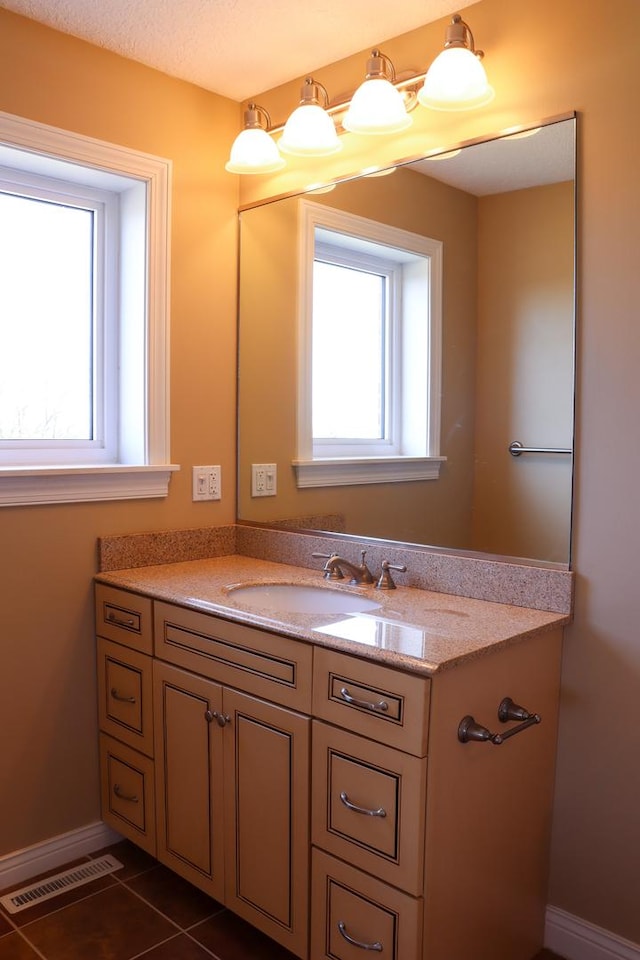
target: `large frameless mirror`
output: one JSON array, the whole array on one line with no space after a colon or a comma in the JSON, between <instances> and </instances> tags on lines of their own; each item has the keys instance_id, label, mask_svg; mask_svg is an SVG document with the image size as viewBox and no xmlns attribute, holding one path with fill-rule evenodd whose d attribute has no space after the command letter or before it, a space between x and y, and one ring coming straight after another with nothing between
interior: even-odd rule
<instances>
[{"instance_id":1,"label":"large frameless mirror","mask_svg":"<svg viewBox=\"0 0 640 960\"><path fill-rule=\"evenodd\" d=\"M241 211L239 313L238 520L320 530L567 565L569 561L572 493L575 325L575 117L570 117L398 166L385 176L363 176L340 182L328 191L285 197ZM425 431L426 442L394 449L398 470L391 469L392 458L368 450L359 458L350 445L342 462L334 444L323 465L322 445L313 438L313 408L331 396L338 422L353 424L359 395L372 397L358 370L361 351L350 325L363 322L364 304L350 307L328 338L336 360L312 385L313 329L310 316L315 261L326 261L327 223L335 223L347 238L358 233L358 222L379 225L384 236L415 238L440 249L439 261L427 254L430 287L418 299L406 277L421 266L402 265L399 298L404 305L395 339L383 336L382 366L395 350L395 387L405 394L400 433ZM309 230L309 206L318 213L315 246ZM438 304L440 329L423 336L422 328L434 323ZM415 365L424 367L429 382L416 379ZM348 258L361 241L346 240ZM412 319L405 304L420 300ZM392 387L383 384L376 392L385 397Z\"/></svg>"}]
</instances>

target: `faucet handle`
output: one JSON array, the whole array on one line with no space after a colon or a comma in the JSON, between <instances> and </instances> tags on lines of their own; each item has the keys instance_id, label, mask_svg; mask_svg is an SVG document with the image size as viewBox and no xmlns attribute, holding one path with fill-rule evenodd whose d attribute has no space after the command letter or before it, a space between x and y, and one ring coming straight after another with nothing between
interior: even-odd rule
<instances>
[{"instance_id":1,"label":"faucet handle","mask_svg":"<svg viewBox=\"0 0 640 960\"><path fill-rule=\"evenodd\" d=\"M381 565L382 567L382 571L379 579L376 585L377 589L385 589L389 590L396 589L396 585L391 575L390 571L406 572L407 568L404 564L391 564L388 560L383 560Z\"/></svg>"},{"instance_id":2,"label":"faucet handle","mask_svg":"<svg viewBox=\"0 0 640 960\"><path fill-rule=\"evenodd\" d=\"M366 550L362 549L361 552L361 561L359 578L358 582L368 584L374 583L374 578L365 561Z\"/></svg>"},{"instance_id":3,"label":"faucet handle","mask_svg":"<svg viewBox=\"0 0 640 960\"><path fill-rule=\"evenodd\" d=\"M330 554L315 552L311 555L315 558L326 559L327 561L323 569L325 578L335 580L344 579L344 575L338 563L334 562L338 559L338 554L334 552Z\"/></svg>"}]
</instances>

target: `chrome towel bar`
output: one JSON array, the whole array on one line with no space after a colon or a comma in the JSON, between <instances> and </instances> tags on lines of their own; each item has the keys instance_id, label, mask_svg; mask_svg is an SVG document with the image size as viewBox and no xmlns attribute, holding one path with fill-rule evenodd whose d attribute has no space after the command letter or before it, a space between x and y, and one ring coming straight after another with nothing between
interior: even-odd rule
<instances>
[{"instance_id":1,"label":"chrome towel bar","mask_svg":"<svg viewBox=\"0 0 640 960\"><path fill-rule=\"evenodd\" d=\"M508 448L509 452L513 457L517 457L524 453L555 454L569 455L573 453L572 448L525 447L523 444L516 440L511 443Z\"/></svg>"}]
</instances>

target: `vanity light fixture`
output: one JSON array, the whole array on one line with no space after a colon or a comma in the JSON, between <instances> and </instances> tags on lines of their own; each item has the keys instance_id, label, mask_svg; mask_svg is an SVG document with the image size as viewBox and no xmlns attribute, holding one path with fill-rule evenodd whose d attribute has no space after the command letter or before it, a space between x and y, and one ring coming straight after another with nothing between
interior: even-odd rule
<instances>
[{"instance_id":1,"label":"vanity light fixture","mask_svg":"<svg viewBox=\"0 0 640 960\"><path fill-rule=\"evenodd\" d=\"M475 49L474 38L469 27L457 13L452 19L446 30L444 50L437 56L426 73L424 84L418 93L418 103L433 109L452 111L472 109L485 105L493 99L494 91L488 82L487 76L481 61L484 55L483 51Z\"/></svg>"},{"instance_id":2,"label":"vanity light fixture","mask_svg":"<svg viewBox=\"0 0 640 960\"><path fill-rule=\"evenodd\" d=\"M328 95L325 87L311 77L306 77L301 92L300 104L289 116L278 144L279 149L284 153L296 156L308 156L319 157L334 154L342 148L334 122L325 108L328 104ZM322 96L323 103L319 102Z\"/></svg>"},{"instance_id":3,"label":"vanity light fixture","mask_svg":"<svg viewBox=\"0 0 640 960\"><path fill-rule=\"evenodd\" d=\"M270 117L267 110L250 101L244 113L244 123L243 130L236 138L232 146L229 161L225 164L225 168L228 172L240 174L254 174L275 172L285 166L285 161L268 131L271 127Z\"/></svg>"},{"instance_id":4,"label":"vanity light fixture","mask_svg":"<svg viewBox=\"0 0 640 960\"><path fill-rule=\"evenodd\" d=\"M390 59L375 48L367 61L366 78L354 93L347 111L342 120L343 127L350 132L360 134L388 134L398 132L405 129L413 122L407 111L405 102L398 88L394 86L395 70Z\"/></svg>"},{"instance_id":5,"label":"vanity light fixture","mask_svg":"<svg viewBox=\"0 0 640 960\"><path fill-rule=\"evenodd\" d=\"M467 23L456 13L447 27L444 48L425 73L404 75L398 80L392 61L378 49L373 49L367 61L366 78L350 98L332 104L323 85L310 76L304 80L299 104L284 125L272 126L267 110L251 102L245 111L243 129L233 144L230 159L224 167L231 173L272 173L282 168L286 162L281 153L302 157L321 157L331 155L342 148L337 132L342 128L355 134L370 135L392 134L406 129L412 122L410 111L419 103L432 109L457 111L482 107L495 97L482 64L483 51L476 50L473 35ZM281 134L278 144L273 139L274 134Z\"/></svg>"}]
</instances>

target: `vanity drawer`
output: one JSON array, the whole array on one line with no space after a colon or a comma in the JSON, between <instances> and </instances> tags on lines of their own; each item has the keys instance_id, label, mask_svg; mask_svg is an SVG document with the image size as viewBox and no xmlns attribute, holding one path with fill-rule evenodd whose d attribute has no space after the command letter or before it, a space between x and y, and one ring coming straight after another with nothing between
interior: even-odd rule
<instances>
[{"instance_id":1,"label":"vanity drawer","mask_svg":"<svg viewBox=\"0 0 640 960\"><path fill-rule=\"evenodd\" d=\"M105 732L149 756L153 756L152 663L151 658L100 637L98 641L98 692L100 727Z\"/></svg>"},{"instance_id":2,"label":"vanity drawer","mask_svg":"<svg viewBox=\"0 0 640 960\"><path fill-rule=\"evenodd\" d=\"M425 801L426 793L426 760L381 745L315 720L313 726L313 778L312 837L315 844L356 866L416 896L421 895L423 884Z\"/></svg>"},{"instance_id":3,"label":"vanity drawer","mask_svg":"<svg viewBox=\"0 0 640 960\"><path fill-rule=\"evenodd\" d=\"M95 589L96 634L144 653L151 654L153 650L152 629L152 603L150 599L130 592L97 583Z\"/></svg>"},{"instance_id":4,"label":"vanity drawer","mask_svg":"<svg viewBox=\"0 0 640 960\"><path fill-rule=\"evenodd\" d=\"M155 819L154 769L152 760L102 733L100 739L102 809L103 819L113 828L152 855L156 854Z\"/></svg>"},{"instance_id":5,"label":"vanity drawer","mask_svg":"<svg viewBox=\"0 0 640 960\"><path fill-rule=\"evenodd\" d=\"M358 960L371 951L373 955L379 954L387 960L421 960L422 900L413 898L314 848L312 863L312 893L311 960Z\"/></svg>"},{"instance_id":6,"label":"vanity drawer","mask_svg":"<svg viewBox=\"0 0 640 960\"><path fill-rule=\"evenodd\" d=\"M155 652L158 657L229 686L233 686L271 701L307 713L311 712L312 647L306 643L162 602L155 602L154 607L155 639Z\"/></svg>"},{"instance_id":7,"label":"vanity drawer","mask_svg":"<svg viewBox=\"0 0 640 960\"><path fill-rule=\"evenodd\" d=\"M378 664L316 646L314 654L313 715L419 757L426 756L430 691L430 682L428 678L398 671Z\"/></svg>"}]
</instances>

